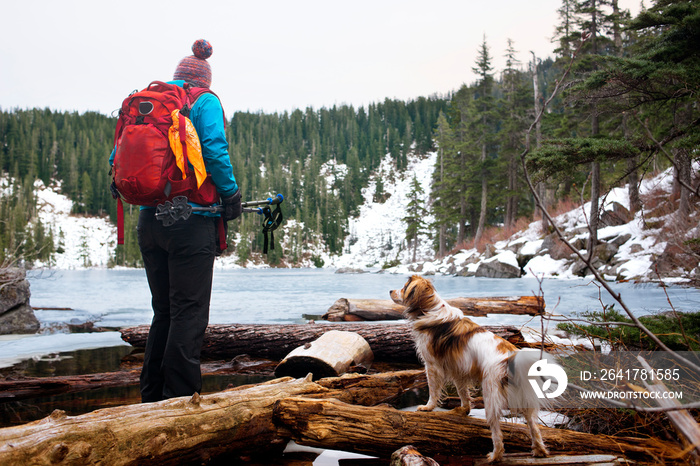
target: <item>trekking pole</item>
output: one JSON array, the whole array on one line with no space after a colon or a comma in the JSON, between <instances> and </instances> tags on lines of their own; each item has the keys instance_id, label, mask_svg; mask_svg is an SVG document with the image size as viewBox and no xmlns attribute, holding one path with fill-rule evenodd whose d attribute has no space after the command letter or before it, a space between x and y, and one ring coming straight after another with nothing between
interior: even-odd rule
<instances>
[{"instance_id":1,"label":"trekking pole","mask_svg":"<svg viewBox=\"0 0 700 466\"><path fill-rule=\"evenodd\" d=\"M224 207L220 205L214 206L193 206L189 204L186 196L178 196L173 199L157 206L155 215L156 219L162 221L164 226L170 226L180 219L187 220L193 212L204 212L219 213L224 211ZM261 215L265 215L268 210L268 216L272 216L272 212L269 206L278 205L283 202L284 198L282 194L278 194L273 198L269 198L265 200L251 201L241 203L243 212L250 213L257 213ZM276 222L278 227L281 222L281 218L277 219L269 218L270 227ZM279 213L277 216L281 217L281 211L279 207L274 211ZM263 208L251 208L255 206L266 206Z\"/></svg>"}]
</instances>

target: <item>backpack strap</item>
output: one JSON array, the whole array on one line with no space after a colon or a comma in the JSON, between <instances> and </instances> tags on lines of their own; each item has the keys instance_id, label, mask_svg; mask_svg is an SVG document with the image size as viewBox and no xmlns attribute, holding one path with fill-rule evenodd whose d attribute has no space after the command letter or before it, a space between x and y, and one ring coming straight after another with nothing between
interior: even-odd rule
<instances>
[{"instance_id":1,"label":"backpack strap","mask_svg":"<svg viewBox=\"0 0 700 466\"><path fill-rule=\"evenodd\" d=\"M123 202L120 196L117 201L118 205L117 210L117 245L124 245L124 213Z\"/></svg>"},{"instance_id":2,"label":"backpack strap","mask_svg":"<svg viewBox=\"0 0 700 466\"><path fill-rule=\"evenodd\" d=\"M218 237L219 251L223 251L227 249L227 244L226 240L227 234L227 222L224 223L223 216L219 216L217 222Z\"/></svg>"},{"instance_id":3,"label":"backpack strap","mask_svg":"<svg viewBox=\"0 0 700 466\"><path fill-rule=\"evenodd\" d=\"M226 118L224 109L220 99L216 93L207 88L197 87L191 87L185 82L186 89L191 97L191 106L194 106L195 103L200 96L207 93L214 95L218 99L222 109L222 114L223 118L224 128L225 129L227 125L226 122Z\"/></svg>"}]
</instances>

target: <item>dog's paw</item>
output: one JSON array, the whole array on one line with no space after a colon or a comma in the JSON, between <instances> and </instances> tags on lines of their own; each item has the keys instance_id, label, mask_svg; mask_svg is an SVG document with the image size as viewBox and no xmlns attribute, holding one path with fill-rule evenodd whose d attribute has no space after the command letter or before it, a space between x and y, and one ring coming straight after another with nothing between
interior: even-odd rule
<instances>
[{"instance_id":1,"label":"dog's paw","mask_svg":"<svg viewBox=\"0 0 700 466\"><path fill-rule=\"evenodd\" d=\"M426 405L422 405L417 407L417 411L424 411L428 412L433 410L435 407L436 406Z\"/></svg>"},{"instance_id":2,"label":"dog's paw","mask_svg":"<svg viewBox=\"0 0 700 466\"><path fill-rule=\"evenodd\" d=\"M503 456L503 452L492 452L487 455L487 462L492 463L501 461Z\"/></svg>"},{"instance_id":3,"label":"dog's paw","mask_svg":"<svg viewBox=\"0 0 700 466\"><path fill-rule=\"evenodd\" d=\"M470 407L460 406L461 407L457 407L452 410L454 414L465 416L469 415L470 413Z\"/></svg>"},{"instance_id":4,"label":"dog's paw","mask_svg":"<svg viewBox=\"0 0 700 466\"><path fill-rule=\"evenodd\" d=\"M544 446L540 447L538 446L534 446L532 452L532 456L540 458L547 457L549 456L549 451Z\"/></svg>"}]
</instances>

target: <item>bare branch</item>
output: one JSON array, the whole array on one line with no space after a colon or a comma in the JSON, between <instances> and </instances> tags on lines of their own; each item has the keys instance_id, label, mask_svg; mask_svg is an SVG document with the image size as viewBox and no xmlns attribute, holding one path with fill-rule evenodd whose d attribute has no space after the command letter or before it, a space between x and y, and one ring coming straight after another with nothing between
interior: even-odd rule
<instances>
[{"instance_id":1,"label":"bare branch","mask_svg":"<svg viewBox=\"0 0 700 466\"><path fill-rule=\"evenodd\" d=\"M624 301L619 293L615 292L597 269L593 267L590 259L583 256L580 251L571 244L565 237L563 233L545 207L537 193L528 170L526 162L526 157L530 150L530 135L537 122L539 122L548 106L554 98L560 91L561 85L571 71L574 61L580 51L583 41L572 56L570 61L562 76L556 83L556 85L551 95L544 103L542 107L527 131L525 138L525 147L521 155L521 161L523 168L523 173L528 186L535 200L536 206L541 209L543 216L545 216L554 229L558 237L580 260L586 264L598 282L622 308L637 327L651 339L657 346L665 351L675 354L678 359L682 361L694 370L700 371L700 366L676 353L666 345L638 319Z\"/></svg>"}]
</instances>

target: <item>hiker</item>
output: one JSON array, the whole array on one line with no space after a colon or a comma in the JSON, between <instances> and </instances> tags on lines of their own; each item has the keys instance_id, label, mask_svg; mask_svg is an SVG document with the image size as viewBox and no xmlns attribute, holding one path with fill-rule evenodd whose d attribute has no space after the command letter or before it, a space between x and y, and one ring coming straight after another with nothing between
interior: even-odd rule
<instances>
[{"instance_id":1,"label":"hiker","mask_svg":"<svg viewBox=\"0 0 700 466\"><path fill-rule=\"evenodd\" d=\"M183 107L179 114L189 117L201 144L201 153L207 178L201 186L198 172L198 183L192 199L206 198L205 187L214 183L211 191L224 207L224 212L198 212L169 226L156 219L154 205L141 207L137 228L138 240L152 297L153 317L145 349L145 355L140 381L142 402L152 402L179 396L190 396L201 391L200 353L206 328L208 324L214 260L225 244L225 223L242 215L241 195L232 171L225 131L225 117L218 97L209 91L212 77L210 65L207 60L212 54L212 46L206 40L197 40L192 47L193 55L183 58L177 66L172 81L164 84L178 86L197 96L191 108ZM110 158L113 165L120 141L126 146L125 135L118 126L117 133L120 137ZM192 159L185 156L185 164L195 165ZM136 109L146 116L152 110ZM166 87L157 85L154 89Z\"/></svg>"}]
</instances>

